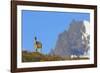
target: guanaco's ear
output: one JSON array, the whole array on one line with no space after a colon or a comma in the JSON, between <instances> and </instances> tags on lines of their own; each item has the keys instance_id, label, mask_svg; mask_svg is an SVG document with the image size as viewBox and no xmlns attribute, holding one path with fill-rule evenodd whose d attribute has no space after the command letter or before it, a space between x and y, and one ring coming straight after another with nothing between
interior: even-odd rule
<instances>
[{"instance_id":1,"label":"guanaco's ear","mask_svg":"<svg viewBox=\"0 0 100 73\"><path fill-rule=\"evenodd\" d=\"M37 40L37 37L35 35L34 39Z\"/></svg>"}]
</instances>

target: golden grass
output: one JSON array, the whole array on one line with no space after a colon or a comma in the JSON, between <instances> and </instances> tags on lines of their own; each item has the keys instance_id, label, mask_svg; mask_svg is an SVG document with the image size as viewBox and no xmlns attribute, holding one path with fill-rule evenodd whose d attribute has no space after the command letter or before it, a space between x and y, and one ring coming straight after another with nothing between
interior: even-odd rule
<instances>
[{"instance_id":1,"label":"golden grass","mask_svg":"<svg viewBox=\"0 0 100 73\"><path fill-rule=\"evenodd\" d=\"M29 52L31 53L26 52L22 52L22 62L39 62L52 61L57 61L70 60L85 60L90 58L71 58L67 56L65 58L59 57L61 56L52 55L48 55L37 52Z\"/></svg>"}]
</instances>

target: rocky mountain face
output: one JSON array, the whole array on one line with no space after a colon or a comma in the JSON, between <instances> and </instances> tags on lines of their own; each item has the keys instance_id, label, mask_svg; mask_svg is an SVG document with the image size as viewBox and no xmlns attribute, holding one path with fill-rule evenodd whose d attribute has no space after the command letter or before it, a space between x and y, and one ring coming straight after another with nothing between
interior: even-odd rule
<instances>
[{"instance_id":1,"label":"rocky mountain face","mask_svg":"<svg viewBox=\"0 0 100 73\"><path fill-rule=\"evenodd\" d=\"M74 55L78 56L83 55L86 53L87 53L87 52L89 49L89 36L90 38L89 34L86 33L86 28L84 24L84 21L77 21L73 20L70 24L69 29L64 31L65 32L60 33L58 37L58 39L56 43L55 50L54 48L51 52L52 55L58 55L63 57L68 56Z\"/></svg>"}]
</instances>

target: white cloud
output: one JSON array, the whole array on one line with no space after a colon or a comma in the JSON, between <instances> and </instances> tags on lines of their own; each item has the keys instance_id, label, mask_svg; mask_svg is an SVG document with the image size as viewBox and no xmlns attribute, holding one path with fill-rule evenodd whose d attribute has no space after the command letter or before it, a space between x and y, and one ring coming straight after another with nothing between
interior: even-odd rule
<instances>
[{"instance_id":1,"label":"white cloud","mask_svg":"<svg viewBox=\"0 0 100 73\"><path fill-rule=\"evenodd\" d=\"M86 33L89 34L90 34L90 25L89 21L86 21L85 19L84 24L86 29Z\"/></svg>"}]
</instances>

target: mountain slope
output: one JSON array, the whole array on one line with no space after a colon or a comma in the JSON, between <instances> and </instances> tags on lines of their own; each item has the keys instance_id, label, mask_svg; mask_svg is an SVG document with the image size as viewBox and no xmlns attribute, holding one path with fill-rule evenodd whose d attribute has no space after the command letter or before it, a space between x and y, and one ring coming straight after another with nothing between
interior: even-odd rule
<instances>
[{"instance_id":1,"label":"mountain slope","mask_svg":"<svg viewBox=\"0 0 100 73\"><path fill-rule=\"evenodd\" d=\"M80 56L86 54L89 49L89 40L90 36L89 35L89 31L87 25L88 27L89 23L88 21L77 21L73 20L71 23L69 28L67 32L65 29L65 31L59 34L58 39L56 43L55 49L50 53L53 55L58 55L62 57L70 56L73 55Z\"/></svg>"}]
</instances>

